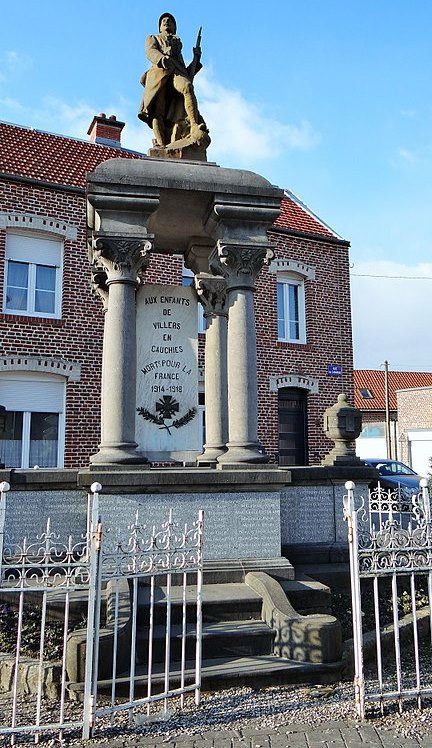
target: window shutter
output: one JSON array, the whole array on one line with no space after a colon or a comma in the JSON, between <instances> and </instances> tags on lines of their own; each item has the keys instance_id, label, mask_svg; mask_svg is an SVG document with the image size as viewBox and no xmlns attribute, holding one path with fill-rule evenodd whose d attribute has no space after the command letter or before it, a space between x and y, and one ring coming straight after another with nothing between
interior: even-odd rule
<instances>
[{"instance_id":1,"label":"window shutter","mask_svg":"<svg viewBox=\"0 0 432 748\"><path fill-rule=\"evenodd\" d=\"M29 235L25 236L21 234L8 233L6 244L6 258L29 263L40 264L59 267L61 263L62 242L56 240L37 237Z\"/></svg>"},{"instance_id":2,"label":"window shutter","mask_svg":"<svg viewBox=\"0 0 432 748\"><path fill-rule=\"evenodd\" d=\"M16 379L8 379L0 377L0 404L10 411L21 411L63 413L64 407L65 381L63 380L49 382L50 381L40 381L29 379L22 380Z\"/></svg>"}]
</instances>

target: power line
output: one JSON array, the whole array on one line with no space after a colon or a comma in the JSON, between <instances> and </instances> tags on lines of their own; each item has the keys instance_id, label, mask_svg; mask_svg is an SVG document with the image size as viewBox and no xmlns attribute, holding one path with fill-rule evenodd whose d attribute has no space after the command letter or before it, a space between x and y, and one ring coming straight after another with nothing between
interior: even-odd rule
<instances>
[{"instance_id":1,"label":"power line","mask_svg":"<svg viewBox=\"0 0 432 748\"><path fill-rule=\"evenodd\" d=\"M368 274L350 273L351 276L360 277L378 278L389 279L415 280L432 280L432 275L431 277L427 276L408 276L388 275Z\"/></svg>"}]
</instances>

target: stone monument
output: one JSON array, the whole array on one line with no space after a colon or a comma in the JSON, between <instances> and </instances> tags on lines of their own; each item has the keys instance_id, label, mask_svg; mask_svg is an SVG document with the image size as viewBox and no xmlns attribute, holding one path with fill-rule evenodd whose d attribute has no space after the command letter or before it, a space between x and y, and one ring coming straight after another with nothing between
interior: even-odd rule
<instances>
[{"instance_id":1,"label":"stone monument","mask_svg":"<svg viewBox=\"0 0 432 748\"><path fill-rule=\"evenodd\" d=\"M259 270L275 256L267 234L279 213L283 191L253 172L223 168L207 162L208 130L199 112L192 81L200 66L200 33L191 65L185 66L173 16L164 13L159 20L159 34L148 36L145 49L152 66L143 76L144 94L138 116L154 130L154 147L141 159L113 159L99 165L87 180L89 254L94 289L101 297L105 312L102 388L101 442L88 471L80 471L83 484L99 479L104 488L104 511L110 522L120 527L131 517L132 506L144 505L147 522L162 522L168 502L188 522L198 506L206 512L207 557L231 573L235 565L241 577L245 568L276 569L283 575L292 576L292 566L280 556L280 489L290 482L290 472L267 466L268 458L258 438L256 342L254 295ZM146 283L146 271L152 264L152 253L180 255L195 277L191 287ZM207 325L205 345L205 443L202 449L198 427L198 399L197 304L201 302Z\"/></svg>"}]
</instances>

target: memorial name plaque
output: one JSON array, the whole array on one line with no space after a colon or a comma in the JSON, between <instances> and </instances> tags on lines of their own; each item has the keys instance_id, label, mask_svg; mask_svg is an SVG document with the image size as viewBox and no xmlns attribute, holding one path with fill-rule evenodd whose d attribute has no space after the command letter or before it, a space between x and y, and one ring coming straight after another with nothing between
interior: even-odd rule
<instances>
[{"instance_id":1,"label":"memorial name plaque","mask_svg":"<svg viewBox=\"0 0 432 748\"><path fill-rule=\"evenodd\" d=\"M140 450L154 461L174 460L187 461L194 458L202 449L199 430L198 405L198 352L197 329L197 302L194 290L189 287L143 284L137 291L137 394L136 437Z\"/></svg>"}]
</instances>

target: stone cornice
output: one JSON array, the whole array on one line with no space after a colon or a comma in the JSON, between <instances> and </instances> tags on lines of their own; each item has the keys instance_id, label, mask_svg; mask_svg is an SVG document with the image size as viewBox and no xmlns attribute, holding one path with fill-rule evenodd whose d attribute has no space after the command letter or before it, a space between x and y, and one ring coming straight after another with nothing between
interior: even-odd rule
<instances>
[{"instance_id":1,"label":"stone cornice","mask_svg":"<svg viewBox=\"0 0 432 748\"><path fill-rule=\"evenodd\" d=\"M38 357L33 356L19 355L20 356L0 357L0 372L13 371L19 371L36 372L61 376L71 381L80 381L81 363L61 359L38 356Z\"/></svg>"},{"instance_id":2,"label":"stone cornice","mask_svg":"<svg viewBox=\"0 0 432 748\"><path fill-rule=\"evenodd\" d=\"M0 212L0 229L8 230L29 230L59 235L71 241L77 241L78 226L67 223L61 220L44 216L40 216L28 213L10 212Z\"/></svg>"}]
</instances>

